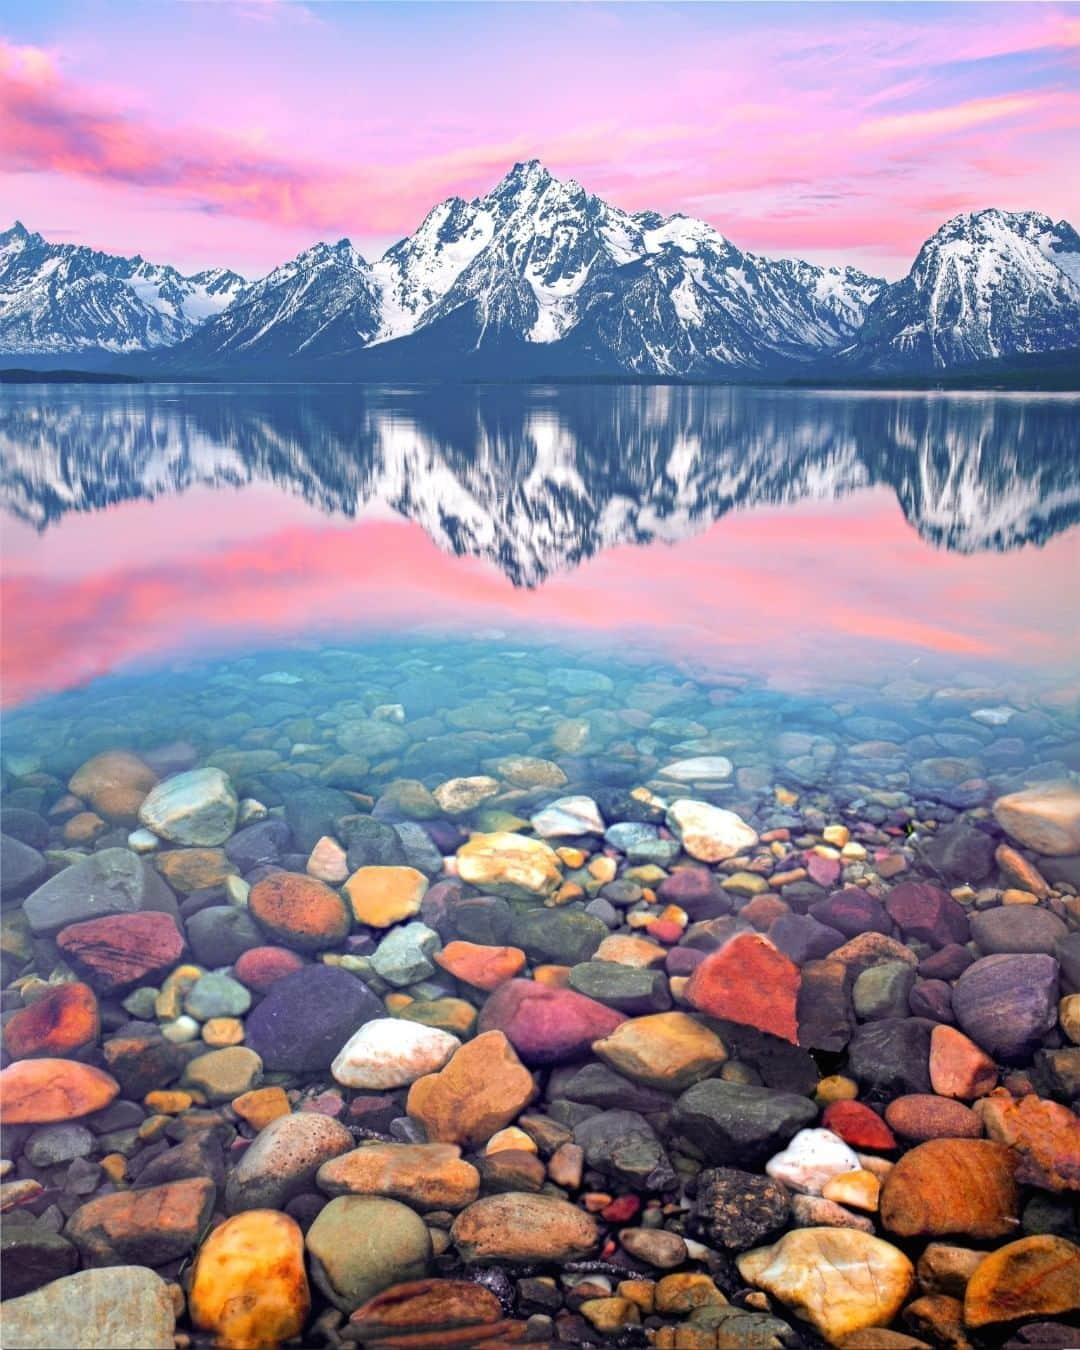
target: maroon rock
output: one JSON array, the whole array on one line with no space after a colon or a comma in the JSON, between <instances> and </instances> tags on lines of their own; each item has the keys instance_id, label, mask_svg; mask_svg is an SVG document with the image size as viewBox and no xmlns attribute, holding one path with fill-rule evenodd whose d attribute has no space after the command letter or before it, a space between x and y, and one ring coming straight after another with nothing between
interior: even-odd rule
<instances>
[{"instance_id":1,"label":"maroon rock","mask_svg":"<svg viewBox=\"0 0 1080 1350\"><path fill-rule=\"evenodd\" d=\"M586 996L569 989L544 986L527 979L514 979L503 984L490 996L477 1021L477 1033L502 1030L526 1065L541 1065L568 1062L587 1054L593 1042L608 1035L625 1020L623 1015Z\"/></svg>"},{"instance_id":2,"label":"maroon rock","mask_svg":"<svg viewBox=\"0 0 1080 1350\"><path fill-rule=\"evenodd\" d=\"M975 959L967 947L956 943L949 943L920 962L918 966L918 974L926 979L951 981L957 978Z\"/></svg>"},{"instance_id":3,"label":"maroon rock","mask_svg":"<svg viewBox=\"0 0 1080 1350\"><path fill-rule=\"evenodd\" d=\"M906 936L941 947L954 943L961 944L968 940L969 930L967 914L963 907L946 892L929 883L906 881L893 888L886 900L887 913Z\"/></svg>"},{"instance_id":4,"label":"maroon rock","mask_svg":"<svg viewBox=\"0 0 1080 1350\"><path fill-rule=\"evenodd\" d=\"M682 867L661 882L657 889L658 898L664 903L677 904L693 919L702 919L718 917L731 911L731 901L719 885L715 877L708 869L699 867Z\"/></svg>"},{"instance_id":5,"label":"maroon rock","mask_svg":"<svg viewBox=\"0 0 1080 1350\"><path fill-rule=\"evenodd\" d=\"M945 980L924 980L914 984L909 997L909 1006L911 1014L916 1017L928 1018L937 1022L952 1024L954 1020L952 1009L952 988Z\"/></svg>"},{"instance_id":6,"label":"maroon rock","mask_svg":"<svg viewBox=\"0 0 1080 1350\"><path fill-rule=\"evenodd\" d=\"M274 982L300 969L305 963L300 955L283 947L271 946L260 946L244 952L238 957L233 968L235 978L249 988L259 993L265 993Z\"/></svg>"},{"instance_id":7,"label":"maroon rock","mask_svg":"<svg viewBox=\"0 0 1080 1350\"><path fill-rule=\"evenodd\" d=\"M876 932L888 935L893 931L893 926L884 908L879 901L859 888L850 887L832 894L826 899L811 906L810 914L821 923L837 930L849 938L856 937L865 932Z\"/></svg>"},{"instance_id":8,"label":"maroon rock","mask_svg":"<svg viewBox=\"0 0 1080 1350\"><path fill-rule=\"evenodd\" d=\"M173 916L164 913L145 911L128 914L111 915L67 926L57 935L57 944L67 960L97 992L107 995L123 992L142 983L151 983L168 972L180 959L184 949L184 939Z\"/></svg>"}]
</instances>

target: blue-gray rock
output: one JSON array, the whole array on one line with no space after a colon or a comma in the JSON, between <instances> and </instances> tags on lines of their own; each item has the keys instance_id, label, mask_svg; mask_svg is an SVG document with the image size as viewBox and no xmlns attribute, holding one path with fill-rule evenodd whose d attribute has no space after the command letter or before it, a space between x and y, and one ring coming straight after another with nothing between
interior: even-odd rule
<instances>
[{"instance_id":1,"label":"blue-gray rock","mask_svg":"<svg viewBox=\"0 0 1080 1350\"><path fill-rule=\"evenodd\" d=\"M146 911L164 912L179 920L177 902L171 890L153 867L126 848L106 848L62 870L31 893L24 902L24 911L34 936L53 936L68 925L95 918Z\"/></svg>"}]
</instances>

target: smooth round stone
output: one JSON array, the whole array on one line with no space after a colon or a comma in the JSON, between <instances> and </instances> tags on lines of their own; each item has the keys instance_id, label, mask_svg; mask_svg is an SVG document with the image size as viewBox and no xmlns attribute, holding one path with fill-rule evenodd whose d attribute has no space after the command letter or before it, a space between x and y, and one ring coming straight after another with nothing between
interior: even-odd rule
<instances>
[{"instance_id":1,"label":"smooth round stone","mask_svg":"<svg viewBox=\"0 0 1080 1350\"><path fill-rule=\"evenodd\" d=\"M320 1166L353 1148L353 1138L344 1125L317 1112L309 1111L277 1116L267 1124L243 1153L228 1181L226 1203L229 1213L262 1209L281 1209L294 1195L311 1188Z\"/></svg>"},{"instance_id":2,"label":"smooth round stone","mask_svg":"<svg viewBox=\"0 0 1080 1350\"><path fill-rule=\"evenodd\" d=\"M993 813L1001 827L1015 840L1041 854L1056 856L1080 854L1080 787L1068 782L1037 785L1000 798L993 804Z\"/></svg>"},{"instance_id":3,"label":"smooth round stone","mask_svg":"<svg viewBox=\"0 0 1080 1350\"><path fill-rule=\"evenodd\" d=\"M370 1300L350 1316L350 1329L364 1342L413 1333L432 1335L450 1331L460 1333L462 1328L476 1328L477 1334L503 1319L503 1308L496 1295L481 1285L470 1281L433 1278L410 1282L405 1288L400 1286Z\"/></svg>"},{"instance_id":4,"label":"smooth round stone","mask_svg":"<svg viewBox=\"0 0 1080 1350\"><path fill-rule=\"evenodd\" d=\"M214 972L200 977L185 996L183 1004L185 1013L203 1022L216 1018L241 1017L251 1007L251 994L241 983L225 974Z\"/></svg>"},{"instance_id":5,"label":"smooth round stone","mask_svg":"<svg viewBox=\"0 0 1080 1350\"><path fill-rule=\"evenodd\" d=\"M666 822L689 855L701 861L713 863L725 860L755 846L758 841L758 834L734 812L695 799L681 799L672 803L667 812Z\"/></svg>"},{"instance_id":6,"label":"smooth round stone","mask_svg":"<svg viewBox=\"0 0 1080 1350\"><path fill-rule=\"evenodd\" d=\"M1055 954L1057 943L1067 935L1068 929L1063 920L1049 910L1032 906L1001 906L973 915L970 922L972 934L981 951L987 954L1014 953L1041 953L1051 956Z\"/></svg>"},{"instance_id":7,"label":"smooth round stone","mask_svg":"<svg viewBox=\"0 0 1080 1350\"><path fill-rule=\"evenodd\" d=\"M194 1328L214 1336L216 1345L240 1350L244 1347L274 1346L301 1334L310 1309L310 1296L304 1262L304 1237L298 1225L290 1216L270 1210L254 1210L234 1216L212 1231L200 1249L195 1262L188 1305Z\"/></svg>"},{"instance_id":8,"label":"smooth round stone","mask_svg":"<svg viewBox=\"0 0 1080 1350\"><path fill-rule=\"evenodd\" d=\"M322 1191L332 1196L347 1194L381 1195L401 1201L421 1210L457 1210L474 1201L479 1194L480 1176L475 1166L461 1159L460 1146L444 1143L421 1144L371 1143L329 1161L319 1169L316 1182Z\"/></svg>"},{"instance_id":9,"label":"smooth round stone","mask_svg":"<svg viewBox=\"0 0 1080 1350\"><path fill-rule=\"evenodd\" d=\"M418 1023L391 1018L376 1018L362 1026L346 1043L334 1059L331 1068L334 1078L345 1087L370 1091L386 1091L409 1085L421 1077L442 1069L462 1043L459 1039L445 1031Z\"/></svg>"},{"instance_id":10,"label":"smooth round stone","mask_svg":"<svg viewBox=\"0 0 1080 1350\"><path fill-rule=\"evenodd\" d=\"M790 1232L772 1246L753 1250L735 1259L742 1279L765 1290L817 1329L833 1345L845 1336L890 1324L906 1300L914 1282L914 1269L906 1256L890 1244L865 1233L845 1228L807 1228Z\"/></svg>"},{"instance_id":11,"label":"smooth round stone","mask_svg":"<svg viewBox=\"0 0 1080 1350\"><path fill-rule=\"evenodd\" d=\"M455 817L469 814L486 800L498 794L501 789L498 780L489 776L478 776L453 778L442 783L434 789L433 796L441 810L447 815Z\"/></svg>"},{"instance_id":12,"label":"smooth round stone","mask_svg":"<svg viewBox=\"0 0 1080 1350\"><path fill-rule=\"evenodd\" d=\"M44 1053L60 1058L97 1040L100 1030L98 1002L94 993L86 983L70 982L55 987L31 1004L15 1011L3 1025L3 1045L13 1059L36 1057Z\"/></svg>"},{"instance_id":13,"label":"smooth round stone","mask_svg":"<svg viewBox=\"0 0 1080 1350\"><path fill-rule=\"evenodd\" d=\"M980 1138L983 1132L982 1122L972 1110L958 1101L929 1094L911 1094L894 1099L885 1109L885 1120L896 1133L905 1139L920 1141L942 1138Z\"/></svg>"},{"instance_id":14,"label":"smooth round stone","mask_svg":"<svg viewBox=\"0 0 1080 1350\"><path fill-rule=\"evenodd\" d=\"M117 824L133 824L146 794L158 783L158 774L139 756L125 750L111 750L92 757L77 770L68 783L69 790L88 804L100 815Z\"/></svg>"},{"instance_id":15,"label":"smooth round stone","mask_svg":"<svg viewBox=\"0 0 1080 1350\"><path fill-rule=\"evenodd\" d=\"M897 1141L892 1131L876 1112L863 1103L850 1100L837 1100L828 1105L822 1117L822 1126L837 1135L855 1150L889 1151L897 1147Z\"/></svg>"},{"instance_id":16,"label":"smooth round stone","mask_svg":"<svg viewBox=\"0 0 1080 1350\"><path fill-rule=\"evenodd\" d=\"M680 783L707 784L729 778L734 770L731 760L721 755L710 755L684 759L670 763L657 770L657 777L673 780Z\"/></svg>"},{"instance_id":17,"label":"smooth round stone","mask_svg":"<svg viewBox=\"0 0 1080 1350\"><path fill-rule=\"evenodd\" d=\"M688 1256L686 1242L676 1234L667 1231L644 1228L623 1228L619 1234L619 1241L624 1250L636 1258L658 1269L671 1269L684 1263Z\"/></svg>"},{"instance_id":18,"label":"smooth round stone","mask_svg":"<svg viewBox=\"0 0 1080 1350\"><path fill-rule=\"evenodd\" d=\"M477 1024L481 1032L496 1030L504 1033L525 1064L544 1065L570 1061L587 1052L594 1042L608 1035L624 1020L621 1014L570 989L545 986L530 980L511 980L499 986L485 1004Z\"/></svg>"},{"instance_id":19,"label":"smooth round stone","mask_svg":"<svg viewBox=\"0 0 1080 1350\"><path fill-rule=\"evenodd\" d=\"M257 993L265 994L274 982L302 968L305 963L300 955L286 948L269 946L248 949L237 958L233 971L235 978Z\"/></svg>"},{"instance_id":20,"label":"smooth round stone","mask_svg":"<svg viewBox=\"0 0 1080 1350\"><path fill-rule=\"evenodd\" d=\"M334 1198L320 1211L307 1233L306 1244L314 1281L331 1303L348 1313L390 1286L424 1278L433 1253L430 1234L422 1219L409 1207L391 1199L351 1195Z\"/></svg>"},{"instance_id":21,"label":"smooth round stone","mask_svg":"<svg viewBox=\"0 0 1080 1350\"><path fill-rule=\"evenodd\" d=\"M315 952L339 945L350 931L350 917L348 908L337 891L312 876L282 871L265 877L253 886L248 897L248 908L252 916L272 938L300 951Z\"/></svg>"},{"instance_id":22,"label":"smooth round stone","mask_svg":"<svg viewBox=\"0 0 1080 1350\"><path fill-rule=\"evenodd\" d=\"M636 1082L674 1092L681 1091L713 1073L728 1059L727 1050L721 1038L692 1017L682 1012L664 1012L623 1022L607 1036L592 1043L593 1053L617 1071Z\"/></svg>"},{"instance_id":23,"label":"smooth round stone","mask_svg":"<svg viewBox=\"0 0 1080 1350\"><path fill-rule=\"evenodd\" d=\"M1046 954L999 954L985 957L971 965L958 979L953 990L953 1010L959 1026L978 1045L995 1058L1009 1062L1024 1060L1034 1051L1057 1022L1058 983L1058 963Z\"/></svg>"},{"instance_id":24,"label":"smooth round stone","mask_svg":"<svg viewBox=\"0 0 1080 1350\"><path fill-rule=\"evenodd\" d=\"M48 865L44 856L34 847L9 835L0 833L0 898L5 901L25 895L46 878Z\"/></svg>"},{"instance_id":25,"label":"smooth round stone","mask_svg":"<svg viewBox=\"0 0 1080 1350\"><path fill-rule=\"evenodd\" d=\"M259 1055L270 1072L313 1073L328 1067L345 1042L363 1024L386 1013L381 1001L356 977L339 968L312 964L274 981L265 997L249 1014L246 1021L247 1045Z\"/></svg>"},{"instance_id":26,"label":"smooth round stone","mask_svg":"<svg viewBox=\"0 0 1080 1350\"><path fill-rule=\"evenodd\" d=\"M835 1176L857 1170L860 1166L858 1157L845 1141L829 1129L801 1129L786 1148L769 1159L765 1169L767 1174L796 1191L807 1194L820 1195L825 1184Z\"/></svg>"},{"instance_id":27,"label":"smooth round stone","mask_svg":"<svg viewBox=\"0 0 1080 1350\"><path fill-rule=\"evenodd\" d=\"M22 1297L6 1299L3 1304L4 1345L14 1350L98 1350L173 1350L176 1314L169 1286L155 1272L140 1265L118 1265L103 1269L86 1270L58 1279Z\"/></svg>"},{"instance_id":28,"label":"smooth round stone","mask_svg":"<svg viewBox=\"0 0 1080 1350\"><path fill-rule=\"evenodd\" d=\"M245 1046L233 1046L207 1052L189 1061L183 1076L183 1083L204 1093L211 1102L227 1101L252 1089L262 1078L263 1062L255 1051Z\"/></svg>"},{"instance_id":29,"label":"smooth round stone","mask_svg":"<svg viewBox=\"0 0 1080 1350\"><path fill-rule=\"evenodd\" d=\"M117 1097L121 1088L112 1076L92 1066L69 1060L43 1057L15 1062L0 1072L0 1123L5 1125L46 1124L76 1119L103 1109Z\"/></svg>"},{"instance_id":30,"label":"smooth round stone","mask_svg":"<svg viewBox=\"0 0 1080 1350\"><path fill-rule=\"evenodd\" d=\"M70 1162L77 1158L87 1157L93 1151L95 1143L93 1134L84 1126L67 1122L44 1126L34 1130L23 1145L23 1154L34 1167L48 1167Z\"/></svg>"},{"instance_id":31,"label":"smooth round stone","mask_svg":"<svg viewBox=\"0 0 1080 1350\"><path fill-rule=\"evenodd\" d=\"M1060 1236L1035 1235L1010 1243L988 1254L975 1270L967 1284L964 1296L964 1320L967 1326L978 1328L1025 1318L1047 1319L1076 1312L1080 1307L1080 1246Z\"/></svg>"},{"instance_id":32,"label":"smooth round stone","mask_svg":"<svg viewBox=\"0 0 1080 1350\"><path fill-rule=\"evenodd\" d=\"M1019 1216L1019 1196L1015 1175L1019 1156L1003 1144L974 1139L939 1139L922 1143L903 1155L888 1174L883 1187L880 1209L881 1221L887 1230L906 1238L959 1235L981 1240L1004 1237L1015 1231Z\"/></svg>"},{"instance_id":33,"label":"smooth round stone","mask_svg":"<svg viewBox=\"0 0 1080 1350\"><path fill-rule=\"evenodd\" d=\"M460 1257L468 1264L480 1264L550 1262L557 1263L586 1258L596 1249L599 1237L596 1221L583 1210L553 1196L512 1192L483 1198L466 1208L455 1221L452 1230L452 1239Z\"/></svg>"},{"instance_id":34,"label":"smooth round stone","mask_svg":"<svg viewBox=\"0 0 1080 1350\"><path fill-rule=\"evenodd\" d=\"M220 768L202 768L176 775L152 789L143 801L138 814L139 822L160 837L179 844L198 846L213 846L225 843L235 828L239 804L228 777Z\"/></svg>"},{"instance_id":35,"label":"smooth round stone","mask_svg":"<svg viewBox=\"0 0 1080 1350\"><path fill-rule=\"evenodd\" d=\"M568 796L556 799L532 816L531 821L534 832L541 838L576 837L588 834L604 834L605 825L596 802L588 796Z\"/></svg>"}]
</instances>

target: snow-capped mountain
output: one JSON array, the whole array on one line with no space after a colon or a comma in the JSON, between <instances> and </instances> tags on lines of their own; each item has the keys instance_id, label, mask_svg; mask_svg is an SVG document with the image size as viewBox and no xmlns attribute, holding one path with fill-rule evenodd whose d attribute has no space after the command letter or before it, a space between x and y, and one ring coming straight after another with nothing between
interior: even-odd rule
<instances>
[{"instance_id":1,"label":"snow-capped mountain","mask_svg":"<svg viewBox=\"0 0 1080 1350\"><path fill-rule=\"evenodd\" d=\"M701 376L721 370L767 370L781 361L807 361L847 344L884 283L857 271L745 254L703 221L646 212L627 214L532 161L516 165L488 195L469 201L454 197L436 206L414 234L399 242L370 267L355 255L340 297L347 320L328 323L323 288L304 279L322 265L314 249L248 290L241 301L162 362L195 369L209 362L239 366L300 359L336 373L408 375L435 370L594 372ZM288 273L287 303L282 304L278 273Z\"/></svg>"},{"instance_id":2,"label":"snow-capped mountain","mask_svg":"<svg viewBox=\"0 0 1080 1350\"><path fill-rule=\"evenodd\" d=\"M310 390L284 400L267 390L201 392L199 399L164 397L151 386L119 386L103 392L78 390L44 403L36 390L12 390L0 406L0 507L42 529L71 512L93 511L123 500L174 494L198 485L227 489L250 483L271 484L337 516L352 517L377 504L416 522L445 552L486 558L518 585L534 586L613 545L673 541L703 530L732 510L834 498L881 485L894 491L908 520L931 544L954 551L1002 550L1045 540L1080 519L1080 476L1069 409L1052 401L951 399L874 393L850 396L720 388L574 388L545 392L507 388L476 393Z\"/></svg>"},{"instance_id":3,"label":"snow-capped mountain","mask_svg":"<svg viewBox=\"0 0 1080 1350\"><path fill-rule=\"evenodd\" d=\"M50 243L18 222L0 235L0 351L6 356L142 352L179 343L206 321L222 312L246 284L243 278L228 269L212 269L186 276L169 266L151 263L138 256L126 259L83 246Z\"/></svg>"},{"instance_id":4,"label":"snow-capped mountain","mask_svg":"<svg viewBox=\"0 0 1080 1350\"><path fill-rule=\"evenodd\" d=\"M865 321L845 359L868 370L944 368L1080 346L1080 238L1071 225L1036 212L1012 212L990 209L950 219L923 245L907 278L885 288L867 311Z\"/></svg>"}]
</instances>

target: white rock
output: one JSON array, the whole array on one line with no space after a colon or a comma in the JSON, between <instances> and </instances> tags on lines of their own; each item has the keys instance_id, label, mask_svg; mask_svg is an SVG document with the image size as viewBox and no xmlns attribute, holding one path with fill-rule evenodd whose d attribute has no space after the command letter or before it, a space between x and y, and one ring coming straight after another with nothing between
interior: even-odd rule
<instances>
[{"instance_id":1,"label":"white rock","mask_svg":"<svg viewBox=\"0 0 1080 1350\"><path fill-rule=\"evenodd\" d=\"M680 841L685 851L696 859L707 862L720 862L757 845L758 834L737 813L697 800L684 798L673 802L667 812L666 820L669 827Z\"/></svg>"},{"instance_id":2,"label":"white rock","mask_svg":"<svg viewBox=\"0 0 1080 1350\"><path fill-rule=\"evenodd\" d=\"M813 1195L820 1195L825 1184L834 1176L859 1169L859 1160L856 1154L839 1136L827 1129L801 1129L785 1149L771 1158L766 1165L767 1174L798 1192Z\"/></svg>"},{"instance_id":3,"label":"white rock","mask_svg":"<svg viewBox=\"0 0 1080 1350\"><path fill-rule=\"evenodd\" d=\"M260 684L276 685L295 685L303 682L302 677L285 671L273 671L257 677Z\"/></svg>"},{"instance_id":4,"label":"white rock","mask_svg":"<svg viewBox=\"0 0 1080 1350\"><path fill-rule=\"evenodd\" d=\"M264 804L253 798L244 798L239 802L238 825L244 825L267 818L269 814L268 808Z\"/></svg>"},{"instance_id":5,"label":"white rock","mask_svg":"<svg viewBox=\"0 0 1080 1350\"><path fill-rule=\"evenodd\" d=\"M595 801L587 796L566 796L555 800L531 817L531 823L536 834L543 838L566 837L575 837L591 833L602 835L606 828Z\"/></svg>"},{"instance_id":6,"label":"white rock","mask_svg":"<svg viewBox=\"0 0 1080 1350\"><path fill-rule=\"evenodd\" d=\"M150 830L143 828L139 828L130 833L127 840L128 847L134 852L141 855L156 851L160 846L160 839Z\"/></svg>"},{"instance_id":7,"label":"white rock","mask_svg":"<svg viewBox=\"0 0 1080 1350\"><path fill-rule=\"evenodd\" d=\"M405 723L405 709L401 703L379 705L372 710L372 720L385 721L399 723Z\"/></svg>"},{"instance_id":8,"label":"white rock","mask_svg":"<svg viewBox=\"0 0 1080 1350\"><path fill-rule=\"evenodd\" d=\"M161 1025L161 1034L167 1040L175 1044L183 1044L194 1040L200 1035L201 1029L199 1023L193 1018L185 1013L178 1017Z\"/></svg>"},{"instance_id":9,"label":"white rock","mask_svg":"<svg viewBox=\"0 0 1080 1350\"><path fill-rule=\"evenodd\" d=\"M970 713L971 718L984 725L995 727L1004 726L1017 714L1018 710L1006 705L1000 705L993 707L981 708Z\"/></svg>"},{"instance_id":10,"label":"white rock","mask_svg":"<svg viewBox=\"0 0 1080 1350\"><path fill-rule=\"evenodd\" d=\"M350 873L346 851L334 837L324 835L314 845L306 863L307 874L328 884L337 885L345 881Z\"/></svg>"},{"instance_id":11,"label":"white rock","mask_svg":"<svg viewBox=\"0 0 1080 1350\"><path fill-rule=\"evenodd\" d=\"M484 801L498 794L501 787L495 778L484 775L454 778L442 783L435 788L433 794L441 810L451 816L463 815L472 811Z\"/></svg>"},{"instance_id":12,"label":"white rock","mask_svg":"<svg viewBox=\"0 0 1080 1350\"><path fill-rule=\"evenodd\" d=\"M691 783L716 781L730 777L733 770L732 762L726 757L719 755L708 755L676 761L659 770L658 777Z\"/></svg>"},{"instance_id":13,"label":"white rock","mask_svg":"<svg viewBox=\"0 0 1080 1350\"><path fill-rule=\"evenodd\" d=\"M201 768L178 774L153 787L139 809L139 822L160 837L183 845L210 846L222 844L230 837L236 825L239 803L228 777L220 768Z\"/></svg>"},{"instance_id":14,"label":"white rock","mask_svg":"<svg viewBox=\"0 0 1080 1350\"><path fill-rule=\"evenodd\" d=\"M461 1044L458 1038L443 1030L396 1018L380 1018L368 1022L353 1035L334 1059L331 1070L334 1078L343 1085L355 1089L382 1091L409 1085L419 1078L442 1069Z\"/></svg>"}]
</instances>

